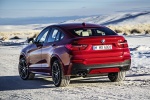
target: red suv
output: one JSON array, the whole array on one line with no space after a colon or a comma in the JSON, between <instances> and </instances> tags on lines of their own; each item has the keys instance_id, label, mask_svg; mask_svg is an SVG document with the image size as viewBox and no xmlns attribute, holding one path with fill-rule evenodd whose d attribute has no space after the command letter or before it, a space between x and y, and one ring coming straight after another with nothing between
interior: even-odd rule
<instances>
[{"instance_id":1,"label":"red suv","mask_svg":"<svg viewBox=\"0 0 150 100\"><path fill-rule=\"evenodd\" d=\"M34 78L35 74L46 74L51 75L55 86L58 87L63 86L67 86L70 82L70 77L73 76L82 76L84 77L93 75L108 75L108 77L112 82L116 82L124 80L126 71L130 70L131 58L130 53L127 42L123 36L120 36L111 30L103 26L93 24L81 23L77 23L75 24L65 24L55 25L49 26L42 30L35 40L32 37L28 40L33 42L32 43L23 49L21 52L19 60L19 65L18 67L20 76L23 80L32 79Z\"/></svg>"}]
</instances>

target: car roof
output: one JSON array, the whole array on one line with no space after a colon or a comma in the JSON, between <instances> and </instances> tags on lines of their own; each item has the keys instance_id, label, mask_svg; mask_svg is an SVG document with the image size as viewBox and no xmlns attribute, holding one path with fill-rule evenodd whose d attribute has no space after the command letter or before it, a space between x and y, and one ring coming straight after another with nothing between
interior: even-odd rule
<instances>
[{"instance_id":1,"label":"car roof","mask_svg":"<svg viewBox=\"0 0 150 100\"><path fill-rule=\"evenodd\" d=\"M97 24L85 23L66 23L64 24L51 25L54 26L59 27L65 29L71 29L78 28L91 27L103 27Z\"/></svg>"}]
</instances>

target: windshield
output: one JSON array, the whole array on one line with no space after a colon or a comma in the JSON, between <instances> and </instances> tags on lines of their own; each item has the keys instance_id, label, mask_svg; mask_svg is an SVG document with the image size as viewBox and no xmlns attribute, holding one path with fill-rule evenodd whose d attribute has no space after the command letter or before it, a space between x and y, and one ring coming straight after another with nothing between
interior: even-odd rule
<instances>
[{"instance_id":1,"label":"windshield","mask_svg":"<svg viewBox=\"0 0 150 100\"><path fill-rule=\"evenodd\" d=\"M117 35L117 34L108 28L104 27L99 27L101 28L82 28L70 29L70 31L73 35L82 37L83 36L100 36L113 35Z\"/></svg>"}]
</instances>

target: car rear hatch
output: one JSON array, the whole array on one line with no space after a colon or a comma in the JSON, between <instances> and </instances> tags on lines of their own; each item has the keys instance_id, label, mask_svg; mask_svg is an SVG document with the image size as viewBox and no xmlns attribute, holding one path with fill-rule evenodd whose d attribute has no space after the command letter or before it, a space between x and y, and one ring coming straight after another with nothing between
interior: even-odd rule
<instances>
[{"instance_id":1,"label":"car rear hatch","mask_svg":"<svg viewBox=\"0 0 150 100\"><path fill-rule=\"evenodd\" d=\"M73 58L72 56L72 61L77 63L77 62L86 64L90 64L113 63L120 61L122 61L123 52L123 48L124 48L128 47L127 42L124 38L124 37L116 35L111 35L113 36L100 36L80 37L74 39L71 44L67 44L66 47L70 49L72 52Z\"/></svg>"},{"instance_id":2,"label":"car rear hatch","mask_svg":"<svg viewBox=\"0 0 150 100\"><path fill-rule=\"evenodd\" d=\"M118 35L110 29L105 27L100 26L98 27L87 27L87 25L83 25L83 27L79 28L74 28L69 30L72 35L76 36L73 40L70 45L67 46L68 48L69 46L72 52L72 61L76 63L79 62L79 63L88 64L103 64L114 63L123 61L123 58L124 48L126 48L128 47L127 42L124 38L125 37L121 36Z\"/></svg>"}]
</instances>

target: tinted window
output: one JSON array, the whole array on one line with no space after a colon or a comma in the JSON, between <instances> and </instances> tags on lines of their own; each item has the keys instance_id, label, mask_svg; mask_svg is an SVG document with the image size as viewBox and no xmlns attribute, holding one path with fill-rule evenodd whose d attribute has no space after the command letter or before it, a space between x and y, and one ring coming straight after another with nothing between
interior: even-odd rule
<instances>
[{"instance_id":1,"label":"tinted window","mask_svg":"<svg viewBox=\"0 0 150 100\"><path fill-rule=\"evenodd\" d=\"M57 29L53 28L51 32L50 33L49 37L48 38L48 42L52 42L61 40L61 38L62 40L64 36L62 32Z\"/></svg>"},{"instance_id":2,"label":"tinted window","mask_svg":"<svg viewBox=\"0 0 150 100\"><path fill-rule=\"evenodd\" d=\"M38 42L45 42L47 35L49 31L49 28L47 28L43 30L38 36L35 41Z\"/></svg>"},{"instance_id":3,"label":"tinted window","mask_svg":"<svg viewBox=\"0 0 150 100\"><path fill-rule=\"evenodd\" d=\"M75 35L78 36L99 36L112 35L117 35L117 34L108 28L104 27L100 27L102 28L83 28L71 29L70 32Z\"/></svg>"},{"instance_id":4,"label":"tinted window","mask_svg":"<svg viewBox=\"0 0 150 100\"><path fill-rule=\"evenodd\" d=\"M59 31L58 31L56 36L55 41L59 41L60 39L61 32Z\"/></svg>"},{"instance_id":5,"label":"tinted window","mask_svg":"<svg viewBox=\"0 0 150 100\"><path fill-rule=\"evenodd\" d=\"M64 35L61 31L60 40L62 40L64 36Z\"/></svg>"}]
</instances>

